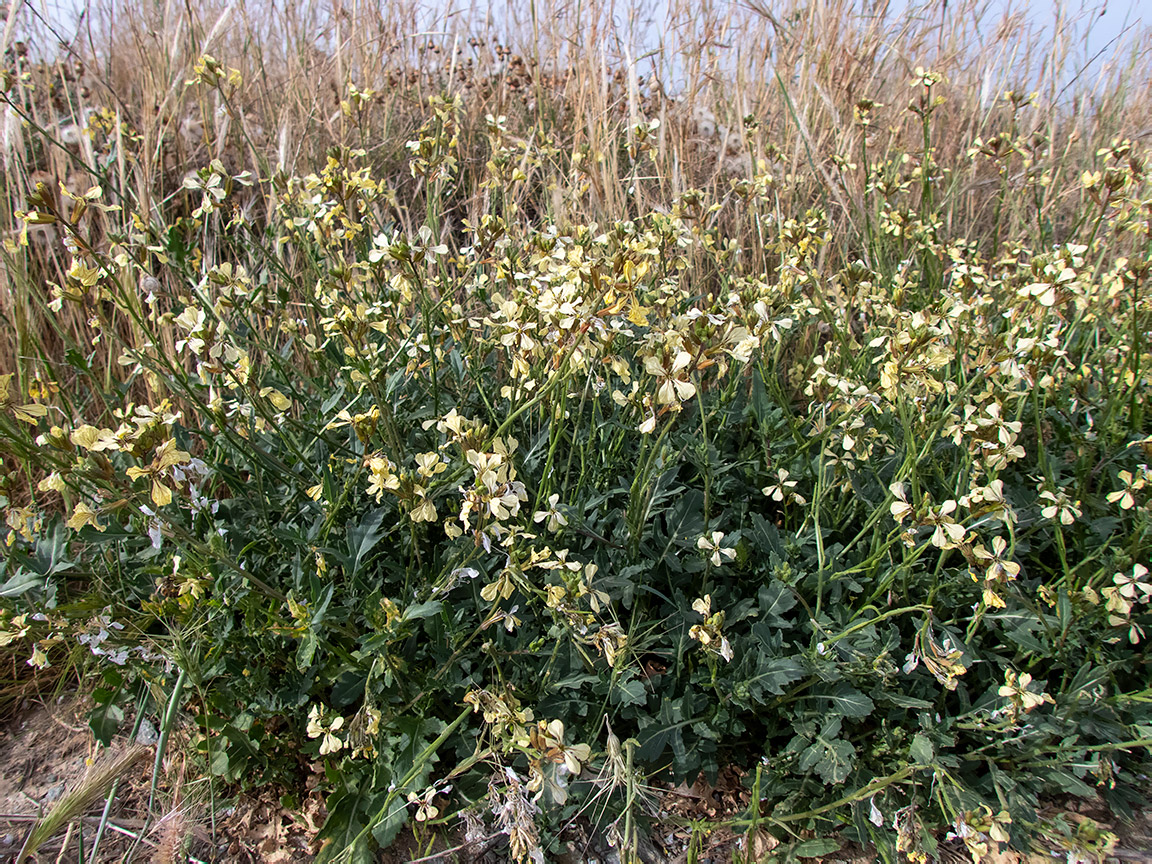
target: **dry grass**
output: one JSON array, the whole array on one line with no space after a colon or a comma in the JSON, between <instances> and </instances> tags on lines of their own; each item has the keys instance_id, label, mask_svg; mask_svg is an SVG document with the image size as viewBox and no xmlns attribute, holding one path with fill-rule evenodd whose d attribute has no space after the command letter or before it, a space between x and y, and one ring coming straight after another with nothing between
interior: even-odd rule
<instances>
[{"instance_id":1,"label":"dry grass","mask_svg":"<svg viewBox=\"0 0 1152 864\"><path fill-rule=\"evenodd\" d=\"M407 0L374 7L356 3L181 4L110 0L55 31L31 8L11 4L4 33L12 79L3 121L5 195L0 211L9 241L0 276L0 367L15 371L23 391L40 377L42 363L86 332L85 312L47 313L48 284L60 282L69 257L54 226L31 226L24 249L15 213L34 208L36 188L58 200L60 184L77 195L99 180L107 203L137 202L121 212L151 213L152 225L124 225L119 211L92 211L85 217L99 242L110 246L123 233L150 231L156 245L196 204L182 185L185 174L218 158L229 171L288 176L320 170L331 147L361 148L374 175L391 184L379 215L411 232L424 220L429 194L439 196L441 238L454 247L485 212L511 219L604 224L671 206L694 188L716 202L760 181L772 187L774 208L726 208L717 218L728 237L771 236L774 227L817 206L828 212L835 240L824 253L830 266L873 255L878 176L907 180L925 159L925 129L909 108L909 82L920 65L944 76L933 92L946 98L930 120L931 161L947 174L946 194L932 201L944 235L983 244L1026 235L1040 247L1084 237L1087 210L1078 179L1114 137L1147 137L1151 81L1147 34L1130 33L1091 74L1075 74L1086 59L1077 37L1091 22L1060 19L1044 30L1015 11L998 17L990 2L922 3L897 16L886 3L816 2L645 5L516 2L487 13L453 2L434 11ZM441 92L462 98L459 181L434 191L408 172L406 145L426 119L430 97ZM528 180L509 193L480 184L493 147L485 117L507 116L502 142L517 152ZM218 91L185 86L195 60L207 52L241 73L244 82L226 102ZM275 239L263 193L253 191L240 208L257 233ZM969 155L975 143L1005 134L1022 150L1001 162ZM771 243L753 243L743 266L771 272ZM117 370L106 345L95 345L89 362ZM287 247L282 261L289 274L304 273L304 263ZM1016 109L1000 95L1009 90L1037 95ZM154 277L179 294L161 262L149 262ZM873 100L867 127L856 121L864 99ZM218 240L206 234L202 252L214 259ZM911 154L911 163L886 165L889 154ZM646 140L640 131L652 119L660 122ZM133 341L131 321L117 323Z\"/></svg>"}]
</instances>

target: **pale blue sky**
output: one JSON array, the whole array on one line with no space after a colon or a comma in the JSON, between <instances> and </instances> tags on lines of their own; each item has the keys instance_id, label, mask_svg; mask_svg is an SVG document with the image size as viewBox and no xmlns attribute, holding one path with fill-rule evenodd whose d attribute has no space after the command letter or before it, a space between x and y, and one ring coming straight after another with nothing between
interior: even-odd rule
<instances>
[{"instance_id":1,"label":"pale blue sky","mask_svg":"<svg viewBox=\"0 0 1152 864\"><path fill-rule=\"evenodd\" d=\"M1152 0L1011 0L989 0L989 13L984 21L993 28L1004 10L1025 11L1033 27L1051 29L1058 17L1073 24L1071 30L1079 36L1070 47L1070 61L1077 68L1087 67L1088 75L1094 75L1101 63L1116 57L1116 46L1135 43L1138 36L1152 26ZM73 36L78 10L85 6L85 0L24 0L54 24L66 38ZM494 18L499 19L506 3L496 0L416 0L419 7L427 11L429 19L436 19L449 3L459 12L470 7L483 16L485 10L492 10ZM935 18L941 5L947 6L950 0L888 0L889 18L896 18L912 7L930 10ZM625 11L634 1L657 19L669 0L616 0L617 21L627 18ZM772 9L785 5L775 0L755 0L759 4ZM636 22L640 25L633 31L638 41L644 41L644 23ZM653 46L632 45L633 57ZM742 0L719 0L714 8L723 9L726 2L742 3ZM858 0L861 6L872 6L878 0ZM655 19L649 26L659 29L662 22ZM308 2L313 8L324 3ZM954 9L963 2L953 2ZM388 0L376 0L383 5ZM1152 40L1141 40L1151 45Z\"/></svg>"},{"instance_id":2,"label":"pale blue sky","mask_svg":"<svg viewBox=\"0 0 1152 864\"><path fill-rule=\"evenodd\" d=\"M1095 79L1103 64L1112 61L1123 63L1132 56L1132 50L1140 42L1147 48L1152 41L1145 38L1152 27L1152 0L1030 0L991 0L987 24L993 27L1006 11L1024 12L1033 27L1048 33L1055 32L1057 21L1062 22L1064 32L1076 34L1069 48L1069 60L1066 77L1082 70L1086 79ZM923 1L890 0L889 13L897 15L911 6L924 6Z\"/></svg>"},{"instance_id":3,"label":"pale blue sky","mask_svg":"<svg viewBox=\"0 0 1152 864\"><path fill-rule=\"evenodd\" d=\"M1030 0L994 0L992 7L1000 11L1011 10L1026 11L1032 22L1039 27L1051 27L1058 17L1072 22L1081 39L1075 53L1090 57L1102 52L1109 55L1123 37L1137 36L1142 29L1152 25L1152 0ZM907 0L892 0L889 8L895 12L909 5Z\"/></svg>"}]
</instances>

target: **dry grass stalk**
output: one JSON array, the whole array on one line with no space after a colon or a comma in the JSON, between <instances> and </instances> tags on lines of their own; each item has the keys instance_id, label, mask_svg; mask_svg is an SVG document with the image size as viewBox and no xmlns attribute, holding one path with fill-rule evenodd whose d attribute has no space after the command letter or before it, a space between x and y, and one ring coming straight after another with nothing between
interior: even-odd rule
<instances>
[{"instance_id":1,"label":"dry grass stalk","mask_svg":"<svg viewBox=\"0 0 1152 864\"><path fill-rule=\"evenodd\" d=\"M179 857L188 833L188 827L186 823L186 814L183 808L177 807L164 816L157 825L158 833L156 845L151 858L152 864L174 864L181 859Z\"/></svg>"},{"instance_id":2,"label":"dry grass stalk","mask_svg":"<svg viewBox=\"0 0 1152 864\"><path fill-rule=\"evenodd\" d=\"M48 814L38 820L31 830L15 863L22 864L47 841L73 820L83 815L85 811L106 794L112 783L126 775L134 765L150 752L150 748L138 745L129 748L117 757L106 757L92 767L82 782L65 794Z\"/></svg>"}]
</instances>

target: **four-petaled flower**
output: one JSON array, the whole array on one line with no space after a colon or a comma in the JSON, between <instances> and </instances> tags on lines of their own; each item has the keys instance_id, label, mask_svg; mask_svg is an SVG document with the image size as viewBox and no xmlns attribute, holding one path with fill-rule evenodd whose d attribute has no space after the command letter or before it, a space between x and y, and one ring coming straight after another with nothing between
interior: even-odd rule
<instances>
[{"instance_id":1,"label":"four-petaled flower","mask_svg":"<svg viewBox=\"0 0 1152 864\"><path fill-rule=\"evenodd\" d=\"M903 524L904 519L913 514L914 510L913 506L908 502L903 484L898 482L890 485L889 490L896 499L890 506L890 511L897 524Z\"/></svg>"},{"instance_id":2,"label":"four-petaled flower","mask_svg":"<svg viewBox=\"0 0 1152 864\"><path fill-rule=\"evenodd\" d=\"M566 526L568 523L567 517L563 515L558 508L559 494L555 493L549 496L547 509L535 512L533 516L533 522L539 523L547 519L547 529L554 533L558 531L560 527Z\"/></svg>"},{"instance_id":3,"label":"four-petaled flower","mask_svg":"<svg viewBox=\"0 0 1152 864\"><path fill-rule=\"evenodd\" d=\"M972 556L985 567L983 600L986 606L1003 609L1005 601L996 593L995 586L1004 584L1015 579L1019 575L1021 568L1019 564L1003 557L1008 543L1000 535L992 538L992 551L987 549L980 543L972 551Z\"/></svg>"},{"instance_id":4,"label":"four-petaled flower","mask_svg":"<svg viewBox=\"0 0 1152 864\"><path fill-rule=\"evenodd\" d=\"M101 524L98 518L98 511L92 508L87 504L83 502L78 502L75 506L72 516L67 521L67 526L72 529L78 531L86 525L90 525L100 532L105 531L105 526Z\"/></svg>"},{"instance_id":5,"label":"four-petaled flower","mask_svg":"<svg viewBox=\"0 0 1152 864\"><path fill-rule=\"evenodd\" d=\"M722 565L724 558L731 560L736 557L736 549L721 546L720 542L725 536L723 532L715 531L709 536L701 536L697 542L698 548L710 554L709 559L713 566L718 567Z\"/></svg>"},{"instance_id":6,"label":"four-petaled flower","mask_svg":"<svg viewBox=\"0 0 1152 864\"><path fill-rule=\"evenodd\" d=\"M314 704L310 709L306 731L310 738L322 737L319 753L323 756L337 752L343 748L344 742L336 733L345 725L343 716L337 716L327 723L322 721L324 710L321 705Z\"/></svg>"},{"instance_id":7,"label":"four-petaled flower","mask_svg":"<svg viewBox=\"0 0 1152 864\"><path fill-rule=\"evenodd\" d=\"M676 405L694 396L696 392L695 385L684 377L693 357L686 351L678 351L668 368L660 360L653 356L645 357L645 368L648 373L661 381L656 396L656 403L660 405Z\"/></svg>"},{"instance_id":8,"label":"four-petaled flower","mask_svg":"<svg viewBox=\"0 0 1152 864\"><path fill-rule=\"evenodd\" d=\"M421 477L431 478L440 473L444 472L448 466L440 460L440 456L437 452L433 451L419 454L415 457L418 465L417 472Z\"/></svg>"},{"instance_id":9,"label":"four-petaled flower","mask_svg":"<svg viewBox=\"0 0 1152 864\"><path fill-rule=\"evenodd\" d=\"M584 763L590 758L591 748L587 743L568 745L564 744L565 727L561 720L555 719L547 723L541 720L531 734L531 744L542 752L546 759L558 765L562 765L565 770L575 776L580 774Z\"/></svg>"},{"instance_id":10,"label":"four-petaled flower","mask_svg":"<svg viewBox=\"0 0 1152 864\"><path fill-rule=\"evenodd\" d=\"M1143 580L1149 571L1143 564L1135 564L1131 574L1116 573L1113 577L1113 582L1118 588L1119 594L1124 597L1142 603L1147 603L1152 597L1152 584Z\"/></svg>"},{"instance_id":11,"label":"four-petaled flower","mask_svg":"<svg viewBox=\"0 0 1152 864\"><path fill-rule=\"evenodd\" d=\"M931 544L941 549L951 548L963 542L967 530L955 522L951 515L957 508L957 501L949 499L943 502L938 510L930 511L925 520L925 524L934 525L935 529L931 538Z\"/></svg>"},{"instance_id":12,"label":"four-petaled flower","mask_svg":"<svg viewBox=\"0 0 1152 864\"><path fill-rule=\"evenodd\" d=\"M440 813L440 809L433 803L436 795L445 794L451 790L451 785L440 788L433 784L420 793L414 791L407 794L407 801L418 805L415 819L419 822L424 822L435 818Z\"/></svg>"},{"instance_id":13,"label":"four-petaled flower","mask_svg":"<svg viewBox=\"0 0 1152 864\"><path fill-rule=\"evenodd\" d=\"M160 479L174 467L189 462L192 456L187 452L176 449L175 439L168 439L156 448L154 458L151 464L143 467L133 466L127 469L126 474L131 478L148 477L151 481L151 499L157 507L165 506L172 501L172 490Z\"/></svg>"},{"instance_id":14,"label":"four-petaled flower","mask_svg":"<svg viewBox=\"0 0 1152 864\"><path fill-rule=\"evenodd\" d=\"M1029 688L1032 683L1032 676L1028 673L1018 673L1008 668L1005 672L1005 684L999 687L998 696L1009 700L1010 704L1009 711L1013 718L1022 710L1026 713L1031 711L1046 702L1054 704L1054 700L1048 694L1031 692Z\"/></svg>"},{"instance_id":15,"label":"four-petaled flower","mask_svg":"<svg viewBox=\"0 0 1152 864\"><path fill-rule=\"evenodd\" d=\"M1111 493L1106 496L1108 503L1119 503L1120 508L1124 510L1132 509L1135 505L1135 497L1133 493L1142 489L1146 483L1143 473L1134 478L1131 472L1122 469L1118 474L1118 479L1124 484L1124 488Z\"/></svg>"},{"instance_id":16,"label":"four-petaled flower","mask_svg":"<svg viewBox=\"0 0 1152 864\"><path fill-rule=\"evenodd\" d=\"M1143 635L1143 630L1139 623L1130 617L1134 607L1152 601L1152 585L1144 580L1149 571L1143 564L1135 564L1131 574L1116 572L1112 580L1114 584L1103 588L1101 592L1105 599L1109 625L1117 627L1125 626L1129 628L1128 637L1131 644L1138 644Z\"/></svg>"},{"instance_id":17,"label":"four-petaled flower","mask_svg":"<svg viewBox=\"0 0 1152 864\"><path fill-rule=\"evenodd\" d=\"M762 489L762 493L775 501L780 502L784 501L785 497L789 497L798 504L802 505L806 503L805 499L793 490L798 485L798 481L789 479L789 472L785 469L778 469L776 482Z\"/></svg>"},{"instance_id":18,"label":"four-petaled flower","mask_svg":"<svg viewBox=\"0 0 1152 864\"><path fill-rule=\"evenodd\" d=\"M1043 501L1050 502L1040 510L1045 519L1058 519L1062 525L1070 525L1082 515L1079 500L1072 501L1067 494L1061 490L1054 492L1046 490L1040 493L1039 498Z\"/></svg>"}]
</instances>

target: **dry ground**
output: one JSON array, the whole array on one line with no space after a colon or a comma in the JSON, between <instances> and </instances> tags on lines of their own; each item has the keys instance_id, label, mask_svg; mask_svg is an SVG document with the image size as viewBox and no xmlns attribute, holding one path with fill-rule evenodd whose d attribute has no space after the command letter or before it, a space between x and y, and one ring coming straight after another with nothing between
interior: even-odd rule
<instances>
[{"instance_id":1,"label":"dry ground","mask_svg":"<svg viewBox=\"0 0 1152 864\"><path fill-rule=\"evenodd\" d=\"M171 861L287 864L312 861L309 842L324 817L318 794L307 799L303 812L287 812L273 795L246 797L217 808L214 825L204 788L176 756L165 763L164 778L158 788L157 817L145 822L153 760L143 759L118 786L97 858L102 864L131 859L140 862ZM34 820L83 779L98 749L84 718L90 704L72 694L46 703L28 700L0 732L0 862L14 861ZM667 812L681 817L716 820L743 810L747 794L734 771L712 788L702 782L665 791L660 805ZM1102 864L1152 864L1152 808L1131 825L1118 824L1098 803L1081 801L1059 809L1069 821L1090 818L1114 831L1121 840ZM499 843L451 851L442 844L419 850L410 837L380 855L383 864L428 860L503 864L506 858ZM88 861L104 805L103 800L92 807L86 817L40 849L38 862L79 862L81 846ZM587 826L575 826L568 835L567 850L555 859L563 864L620 864L617 852ZM672 826L660 831L642 849L644 864L685 864L690 832ZM730 863L743 847L744 835L720 830L705 838L697 860L702 864ZM1010 852L985 859L988 864L1037 864L1077 860L1054 846L1046 854ZM875 859L866 850L848 848L820 860L823 864L865 864ZM754 838L758 851L767 856L776 842L767 834ZM182 857L165 857L174 835L183 835ZM941 860L951 863L969 860L957 850L947 850ZM155 743L155 728L142 724L142 743ZM125 736L112 744L115 753L129 744Z\"/></svg>"}]
</instances>

